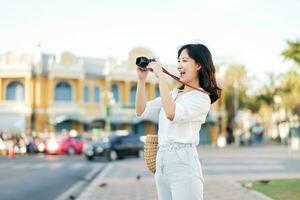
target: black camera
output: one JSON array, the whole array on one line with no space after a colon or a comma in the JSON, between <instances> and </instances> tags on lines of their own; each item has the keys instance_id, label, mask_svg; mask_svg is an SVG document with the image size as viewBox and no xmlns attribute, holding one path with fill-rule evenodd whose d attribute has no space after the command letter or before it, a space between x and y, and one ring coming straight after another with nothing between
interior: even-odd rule
<instances>
[{"instance_id":1,"label":"black camera","mask_svg":"<svg viewBox=\"0 0 300 200\"><path fill-rule=\"evenodd\" d=\"M150 62L152 62L156 60L153 58L141 57L137 57L136 61L136 65L143 69L144 70L146 70L146 68Z\"/></svg>"}]
</instances>

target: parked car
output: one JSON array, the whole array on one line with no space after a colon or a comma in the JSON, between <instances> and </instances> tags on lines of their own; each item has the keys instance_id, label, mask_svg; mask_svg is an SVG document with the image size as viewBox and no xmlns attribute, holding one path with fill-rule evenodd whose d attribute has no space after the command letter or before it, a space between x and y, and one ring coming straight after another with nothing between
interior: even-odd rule
<instances>
[{"instance_id":1,"label":"parked car","mask_svg":"<svg viewBox=\"0 0 300 200\"><path fill-rule=\"evenodd\" d=\"M27 153L43 153L45 150L45 143L42 138L41 138L37 136L35 137L30 137L29 136L28 141L26 145Z\"/></svg>"},{"instance_id":2,"label":"parked car","mask_svg":"<svg viewBox=\"0 0 300 200\"><path fill-rule=\"evenodd\" d=\"M74 137L70 136L66 137L60 136L51 137L46 140L45 148L45 152L48 154L67 154L71 155L76 154L80 154L82 153L84 144L88 142L88 140L84 138L80 135Z\"/></svg>"},{"instance_id":3,"label":"parked car","mask_svg":"<svg viewBox=\"0 0 300 200\"><path fill-rule=\"evenodd\" d=\"M82 153L84 144L87 143L87 140L81 136L79 135L74 137L70 136L63 140L61 144L61 153L66 153L70 155L76 154L80 154Z\"/></svg>"},{"instance_id":4,"label":"parked car","mask_svg":"<svg viewBox=\"0 0 300 200\"><path fill-rule=\"evenodd\" d=\"M142 157L143 155L144 144L140 138L140 136L129 134L131 135L114 135L100 139L93 143L86 144L84 148L84 153L85 157L89 160L93 160L97 156L106 158L111 161L114 160L122 158L126 156L131 156Z\"/></svg>"},{"instance_id":5,"label":"parked car","mask_svg":"<svg viewBox=\"0 0 300 200\"><path fill-rule=\"evenodd\" d=\"M62 143L61 145L62 141L62 140L56 137L51 137L47 139L45 143L45 152L48 154L60 154L62 153L61 149Z\"/></svg>"}]
</instances>

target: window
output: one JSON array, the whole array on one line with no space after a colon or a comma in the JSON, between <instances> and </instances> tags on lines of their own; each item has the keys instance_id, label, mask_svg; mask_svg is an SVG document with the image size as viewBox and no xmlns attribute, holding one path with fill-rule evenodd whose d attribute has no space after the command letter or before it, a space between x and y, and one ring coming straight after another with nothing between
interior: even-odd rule
<instances>
[{"instance_id":1,"label":"window","mask_svg":"<svg viewBox=\"0 0 300 200\"><path fill-rule=\"evenodd\" d=\"M116 103L119 103L120 99L119 98L119 88L117 84L113 84L111 87L111 88L113 95L114 98Z\"/></svg>"},{"instance_id":2,"label":"window","mask_svg":"<svg viewBox=\"0 0 300 200\"><path fill-rule=\"evenodd\" d=\"M135 85L131 87L130 92L130 104L135 104L136 96L136 94L137 86Z\"/></svg>"},{"instance_id":3,"label":"window","mask_svg":"<svg viewBox=\"0 0 300 200\"><path fill-rule=\"evenodd\" d=\"M100 89L97 85L94 89L94 102L99 103L100 101Z\"/></svg>"},{"instance_id":4,"label":"window","mask_svg":"<svg viewBox=\"0 0 300 200\"><path fill-rule=\"evenodd\" d=\"M120 139L121 143L124 144L125 143L126 144L133 143L132 137L128 136L122 136Z\"/></svg>"},{"instance_id":5,"label":"window","mask_svg":"<svg viewBox=\"0 0 300 200\"><path fill-rule=\"evenodd\" d=\"M72 101L72 90L70 84L66 82L60 82L56 85L55 90L55 101Z\"/></svg>"},{"instance_id":6,"label":"window","mask_svg":"<svg viewBox=\"0 0 300 200\"><path fill-rule=\"evenodd\" d=\"M145 124L146 123L142 122L137 124L132 124L131 126L131 130L132 134L137 135L145 135L145 130L146 132L145 128Z\"/></svg>"},{"instance_id":7,"label":"window","mask_svg":"<svg viewBox=\"0 0 300 200\"><path fill-rule=\"evenodd\" d=\"M64 121L60 123L55 126L55 130L58 132L61 132L62 130L66 130L70 131L72 128L72 121Z\"/></svg>"},{"instance_id":8,"label":"window","mask_svg":"<svg viewBox=\"0 0 300 200\"><path fill-rule=\"evenodd\" d=\"M84 103L90 102L89 101L89 88L90 87L86 86L84 88Z\"/></svg>"},{"instance_id":9,"label":"window","mask_svg":"<svg viewBox=\"0 0 300 200\"><path fill-rule=\"evenodd\" d=\"M22 83L15 81L10 83L9 83L6 89L6 100L8 100L23 101L24 99L24 87Z\"/></svg>"},{"instance_id":10,"label":"window","mask_svg":"<svg viewBox=\"0 0 300 200\"><path fill-rule=\"evenodd\" d=\"M160 96L160 92L159 87L155 87L155 97L159 97Z\"/></svg>"}]
</instances>

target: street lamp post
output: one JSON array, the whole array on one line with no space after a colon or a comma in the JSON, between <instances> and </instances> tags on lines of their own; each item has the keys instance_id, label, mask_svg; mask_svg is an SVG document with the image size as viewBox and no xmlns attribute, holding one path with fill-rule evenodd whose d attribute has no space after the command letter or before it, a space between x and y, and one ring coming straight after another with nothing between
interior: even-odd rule
<instances>
[{"instance_id":1,"label":"street lamp post","mask_svg":"<svg viewBox=\"0 0 300 200\"><path fill-rule=\"evenodd\" d=\"M235 139L237 145L240 145L242 141L241 140L242 135L241 131L239 127L239 119L237 119L238 115L239 105L239 85L237 81L235 80L233 83L233 119L231 123L232 128L233 130L233 134L236 139L236 141Z\"/></svg>"},{"instance_id":2,"label":"street lamp post","mask_svg":"<svg viewBox=\"0 0 300 200\"><path fill-rule=\"evenodd\" d=\"M115 105L115 100L113 96L113 93L109 91L105 93L106 100L105 103L105 130L108 134L111 130L110 116L111 114L112 106Z\"/></svg>"}]
</instances>

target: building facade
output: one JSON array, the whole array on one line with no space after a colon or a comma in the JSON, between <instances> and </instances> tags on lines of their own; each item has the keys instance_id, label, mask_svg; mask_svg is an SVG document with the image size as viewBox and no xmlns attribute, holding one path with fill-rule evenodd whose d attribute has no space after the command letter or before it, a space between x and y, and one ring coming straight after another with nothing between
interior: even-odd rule
<instances>
[{"instance_id":1,"label":"building facade","mask_svg":"<svg viewBox=\"0 0 300 200\"><path fill-rule=\"evenodd\" d=\"M59 55L46 54L40 51L30 55L18 55L12 52L3 53L0 58L0 131L5 132L30 132L35 131L39 132L47 130L59 132L64 129L68 130L74 129L80 132L90 130L94 128L106 130L114 130L125 129L136 134L144 134L147 132L155 132L157 126L155 121L141 121L135 117L135 98L137 83L137 78L135 62L136 57L141 56L153 56L152 52L143 48L135 48L129 52L127 61L120 61L113 59L105 59L78 57L69 52L64 52ZM159 95L155 77L149 73L146 86L147 90L147 98L152 99Z\"/></svg>"},{"instance_id":2,"label":"building facade","mask_svg":"<svg viewBox=\"0 0 300 200\"><path fill-rule=\"evenodd\" d=\"M114 59L102 59L96 58L78 57L69 52L64 52L58 55L42 53L41 49L30 55L18 55L12 52L8 52L0 55L0 132L5 132L26 133L50 131L60 132L64 129L69 130L74 129L81 132L96 130L104 130L108 132L116 130L126 130L130 133L142 135L157 132L157 121L150 121L138 119L135 115L135 100L137 85L137 77L135 61L138 56L143 56L152 57L154 53L144 48L136 48L129 51L127 60L121 61ZM202 144L215 143L219 134L224 132L224 121L223 119L224 107L223 98L216 104L214 104L205 124L203 126L200 132L200 140ZM149 73L146 84L146 93L148 101L160 95L157 80L152 73ZM176 82L171 78L167 76L170 88L178 87L180 83ZM174 66L166 66L169 72L177 75L177 68Z\"/></svg>"}]
</instances>

